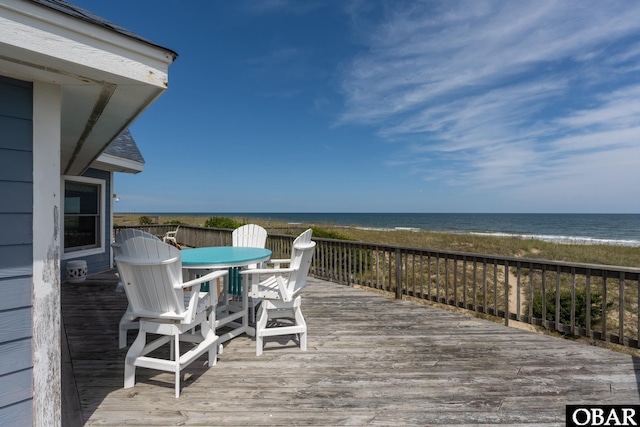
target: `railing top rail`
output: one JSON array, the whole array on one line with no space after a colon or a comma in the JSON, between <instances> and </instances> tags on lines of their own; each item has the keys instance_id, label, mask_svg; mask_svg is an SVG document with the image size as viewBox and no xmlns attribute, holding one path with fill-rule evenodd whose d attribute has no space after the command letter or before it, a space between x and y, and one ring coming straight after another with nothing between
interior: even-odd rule
<instances>
[{"instance_id":1,"label":"railing top rail","mask_svg":"<svg viewBox=\"0 0 640 427\"><path fill-rule=\"evenodd\" d=\"M582 263L564 261L508 256L492 254L484 254L468 252L443 250L437 249L402 246L354 241L323 238L313 238L316 242L336 243L356 246L368 249L382 249L392 251L398 250L404 252L443 257L451 259L465 259L480 260L488 262L496 261L500 264L508 263L511 265L518 263L538 266L574 268L581 269L597 270L619 272L624 272L634 274L640 274L640 268L623 266Z\"/></svg>"}]
</instances>

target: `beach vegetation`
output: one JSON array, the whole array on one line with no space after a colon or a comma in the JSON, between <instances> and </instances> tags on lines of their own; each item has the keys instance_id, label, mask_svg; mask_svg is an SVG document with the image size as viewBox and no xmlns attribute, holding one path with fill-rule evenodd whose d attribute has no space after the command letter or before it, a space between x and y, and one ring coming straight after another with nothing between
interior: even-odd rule
<instances>
[{"instance_id":1,"label":"beach vegetation","mask_svg":"<svg viewBox=\"0 0 640 427\"><path fill-rule=\"evenodd\" d=\"M241 226L246 224L246 222L242 222L228 217L212 216L205 222L204 227L216 228L229 229L235 229Z\"/></svg>"},{"instance_id":2,"label":"beach vegetation","mask_svg":"<svg viewBox=\"0 0 640 427\"><path fill-rule=\"evenodd\" d=\"M546 295L545 308L546 316L543 316L542 309L542 293L537 293L534 297L532 304L534 317L539 318L546 318L547 321L554 321L556 310L556 289L547 291ZM581 327L586 327L587 298L585 289L576 289L575 294L575 309L574 313L575 325ZM561 289L560 294L560 322L567 325L571 325L571 313L572 315L571 305L572 297L570 289ZM591 302L591 306L590 311L593 324L602 316L602 296L598 293L592 293L590 298Z\"/></svg>"},{"instance_id":3,"label":"beach vegetation","mask_svg":"<svg viewBox=\"0 0 640 427\"><path fill-rule=\"evenodd\" d=\"M354 240L354 239L346 235L333 230L326 229L316 226L309 227L313 230L313 237L319 238L323 238L339 240Z\"/></svg>"},{"instance_id":4,"label":"beach vegetation","mask_svg":"<svg viewBox=\"0 0 640 427\"><path fill-rule=\"evenodd\" d=\"M148 225L153 224L153 220L148 216L144 215L138 218L138 221L139 225Z\"/></svg>"}]
</instances>

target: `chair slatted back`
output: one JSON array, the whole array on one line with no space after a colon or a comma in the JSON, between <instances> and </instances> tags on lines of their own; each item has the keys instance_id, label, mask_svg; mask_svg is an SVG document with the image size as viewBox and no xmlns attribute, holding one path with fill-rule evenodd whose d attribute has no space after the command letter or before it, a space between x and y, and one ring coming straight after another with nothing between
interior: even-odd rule
<instances>
[{"instance_id":1,"label":"chair slatted back","mask_svg":"<svg viewBox=\"0 0 640 427\"><path fill-rule=\"evenodd\" d=\"M254 224L247 224L235 229L232 233L232 246L243 247L265 248L267 236L267 231L261 226Z\"/></svg>"},{"instance_id":2,"label":"chair slatted back","mask_svg":"<svg viewBox=\"0 0 640 427\"><path fill-rule=\"evenodd\" d=\"M129 228L121 229L115 236L112 246L114 252L114 256L118 256L122 253L121 248L123 243L127 240L131 238L140 236L152 239L160 240L158 237L139 229Z\"/></svg>"},{"instance_id":3,"label":"chair slatted back","mask_svg":"<svg viewBox=\"0 0 640 427\"><path fill-rule=\"evenodd\" d=\"M174 285L182 283L181 254L178 249L157 239L138 236L125 240L120 249L123 253L115 258L119 274L127 295L132 312L140 317L154 318L183 319L186 315L185 303L183 290L174 288Z\"/></svg>"},{"instance_id":4,"label":"chair slatted back","mask_svg":"<svg viewBox=\"0 0 640 427\"><path fill-rule=\"evenodd\" d=\"M267 231L261 226L254 224L247 224L235 229L232 233L232 246L237 247L246 247L265 248L267 237ZM242 294L242 279L237 268L231 268L229 271L228 282L229 280L229 292L233 295L240 297ZM246 267L250 269L259 267L256 264L250 264Z\"/></svg>"},{"instance_id":5,"label":"chair slatted back","mask_svg":"<svg viewBox=\"0 0 640 427\"><path fill-rule=\"evenodd\" d=\"M297 237L293 242L290 263L290 267L294 269L289 275L285 288L280 290L283 301L290 301L295 298L300 291L306 286L308 274L312 260L312 258L316 243L311 240L312 234L312 230L308 229Z\"/></svg>"}]
</instances>

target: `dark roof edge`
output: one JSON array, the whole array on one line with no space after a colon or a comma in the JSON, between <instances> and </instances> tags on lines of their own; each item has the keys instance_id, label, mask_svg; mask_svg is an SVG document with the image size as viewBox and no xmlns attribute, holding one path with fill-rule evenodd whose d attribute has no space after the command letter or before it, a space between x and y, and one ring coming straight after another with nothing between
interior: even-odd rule
<instances>
[{"instance_id":1,"label":"dark roof edge","mask_svg":"<svg viewBox=\"0 0 640 427\"><path fill-rule=\"evenodd\" d=\"M118 33L135 40L140 41L152 46L160 48L169 52L173 55L173 60L175 60L178 56L177 52L146 39L126 29L86 10L78 7L64 0L31 0L31 1L40 5L57 11L78 19L82 20L91 24L99 26Z\"/></svg>"},{"instance_id":2,"label":"dark roof edge","mask_svg":"<svg viewBox=\"0 0 640 427\"><path fill-rule=\"evenodd\" d=\"M111 142L103 152L103 154L107 154L142 164L146 163L137 145L128 128L127 128Z\"/></svg>"}]
</instances>

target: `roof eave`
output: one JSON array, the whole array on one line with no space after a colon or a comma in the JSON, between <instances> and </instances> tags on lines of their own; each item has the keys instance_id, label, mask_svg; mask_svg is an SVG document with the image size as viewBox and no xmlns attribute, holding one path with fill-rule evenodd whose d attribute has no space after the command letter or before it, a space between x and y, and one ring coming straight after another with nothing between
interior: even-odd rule
<instances>
[{"instance_id":1,"label":"roof eave","mask_svg":"<svg viewBox=\"0 0 640 427\"><path fill-rule=\"evenodd\" d=\"M142 172L144 168L144 163L142 163L112 155L103 153L91 164L91 168L108 171L135 174Z\"/></svg>"},{"instance_id":2,"label":"roof eave","mask_svg":"<svg viewBox=\"0 0 640 427\"><path fill-rule=\"evenodd\" d=\"M166 90L168 83L168 69L176 56L174 52L77 18L31 1L17 0L5 0L0 5L0 66L0 74L26 81L50 83L61 87L62 94L61 117L61 174L80 175L97 159L108 145Z\"/></svg>"}]
</instances>

